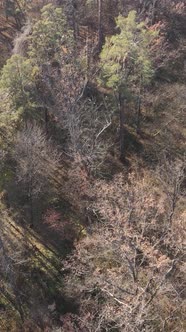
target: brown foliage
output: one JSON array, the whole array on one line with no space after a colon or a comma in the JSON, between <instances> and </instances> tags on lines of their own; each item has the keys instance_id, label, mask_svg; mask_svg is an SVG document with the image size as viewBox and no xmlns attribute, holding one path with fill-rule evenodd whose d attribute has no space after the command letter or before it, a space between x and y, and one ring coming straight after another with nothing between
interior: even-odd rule
<instances>
[{"instance_id":1,"label":"brown foliage","mask_svg":"<svg viewBox=\"0 0 186 332\"><path fill-rule=\"evenodd\" d=\"M183 320L182 291L184 286L182 254L179 242L172 241L173 229L168 227L167 221L169 214L166 195L160 195L159 190L161 185L158 181L154 181L151 174L144 174L143 179L132 172L127 180L121 175L116 176L112 182L98 181L94 187L96 199L92 206L92 210L98 221L91 230L91 234L86 237L77 244L74 254L70 256L65 265L71 272L66 279L66 293L69 297L79 299L79 316L79 320L84 322L87 331L109 331L113 325L118 331L141 331L142 327L146 332L150 327L152 332L159 331L164 327L166 332L173 328L177 331L183 331ZM170 324L169 319L170 313L175 304L175 321ZM181 281L180 291L175 290ZM170 247L168 251L164 248Z\"/></svg>"}]
</instances>

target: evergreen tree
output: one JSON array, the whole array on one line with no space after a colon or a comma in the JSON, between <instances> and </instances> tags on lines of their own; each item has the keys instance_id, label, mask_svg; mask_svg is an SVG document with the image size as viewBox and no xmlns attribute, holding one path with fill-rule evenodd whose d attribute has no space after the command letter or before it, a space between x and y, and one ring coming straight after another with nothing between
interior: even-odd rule
<instances>
[{"instance_id":1,"label":"evergreen tree","mask_svg":"<svg viewBox=\"0 0 186 332\"><path fill-rule=\"evenodd\" d=\"M6 64L3 68L1 77L0 82L0 88L4 89L8 94L12 101L16 109L20 108L24 109L28 107L30 103L31 99L32 91L34 88L34 81L38 71L37 67L32 65L31 61L19 55L14 55L9 59L8 59Z\"/></svg>"},{"instance_id":2,"label":"evergreen tree","mask_svg":"<svg viewBox=\"0 0 186 332\"><path fill-rule=\"evenodd\" d=\"M102 50L100 57L101 61L101 80L106 86L114 89L118 96L118 102L120 106L120 135L121 155L121 159L124 159L124 122L125 120L124 111L128 94L134 89L138 89L140 95L142 86L145 86L151 79L154 73L151 59L150 46L157 33L156 31L147 29L144 22L138 23L135 11L131 11L126 18L120 15L116 21L119 33L109 38L107 38Z\"/></svg>"},{"instance_id":3,"label":"evergreen tree","mask_svg":"<svg viewBox=\"0 0 186 332\"><path fill-rule=\"evenodd\" d=\"M41 18L34 24L32 34L30 38L30 43L28 55L38 64L40 65L47 62L55 56L59 55L63 50L63 45L70 44L71 40L71 31L68 30L66 20L61 8L55 8L52 4L48 4L41 9Z\"/></svg>"},{"instance_id":4,"label":"evergreen tree","mask_svg":"<svg viewBox=\"0 0 186 332\"><path fill-rule=\"evenodd\" d=\"M129 89L134 84L138 84L142 78L144 84L147 84L153 75L153 69L150 51L150 45L157 34L157 32L152 30L147 29L144 22L138 23L136 17L136 11L131 11L127 17L118 16L116 22L119 33L107 39L100 56L101 60L102 78L106 85L117 90Z\"/></svg>"}]
</instances>

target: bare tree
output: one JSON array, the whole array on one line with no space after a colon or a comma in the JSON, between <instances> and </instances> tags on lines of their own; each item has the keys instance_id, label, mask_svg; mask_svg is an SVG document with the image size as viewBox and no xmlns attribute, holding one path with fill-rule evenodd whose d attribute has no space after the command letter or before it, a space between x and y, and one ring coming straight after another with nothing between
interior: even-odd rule
<instances>
[{"instance_id":1,"label":"bare tree","mask_svg":"<svg viewBox=\"0 0 186 332\"><path fill-rule=\"evenodd\" d=\"M106 141L104 135L109 127L111 126L111 118L112 114L107 108L106 110L104 103L99 104L92 100L86 100L76 104L74 108L69 111L66 115L66 119L65 123L69 133L69 150L73 156L79 155L83 163L88 170L92 172L96 172L102 164L108 151L108 147L112 144L111 143L108 138Z\"/></svg>"},{"instance_id":2,"label":"bare tree","mask_svg":"<svg viewBox=\"0 0 186 332\"><path fill-rule=\"evenodd\" d=\"M160 179L167 197L168 207L169 210L168 215L168 227L170 227L171 226L175 211L178 202L180 198L184 193L183 186L182 187L185 177L185 169L186 167L185 160L178 160L172 161L168 160L164 155L162 159L163 160L161 160L157 170L159 179Z\"/></svg>"},{"instance_id":3,"label":"bare tree","mask_svg":"<svg viewBox=\"0 0 186 332\"><path fill-rule=\"evenodd\" d=\"M183 317L184 311L181 298L184 287L183 266L182 257L172 250L170 254L162 249L166 246L167 237L165 235L161 240L162 244L157 247L153 245L161 234L161 220L167 216L166 199L157 196L157 187L152 185L150 174L142 179L136 174L130 174L128 181L119 174L112 183L102 180L94 186L94 194L97 198L90 207L97 220L91 228L91 234L83 238L76 246L76 250L63 265L71 273L66 276L65 291L68 296L79 300L79 317L70 317L73 324L77 321L82 324L84 331L110 331L114 329L122 332L161 331L183 331L182 324L177 317ZM166 300L169 308L176 310L172 313L174 320L170 320L171 313L164 304Z\"/></svg>"},{"instance_id":4,"label":"bare tree","mask_svg":"<svg viewBox=\"0 0 186 332\"><path fill-rule=\"evenodd\" d=\"M33 214L34 210L33 203L34 197L37 197L46 187L49 184L51 173L52 175L59 165L60 158L60 154L54 146L53 146L51 141L47 139L45 134L40 127L34 124L29 123L17 134L17 138L15 144L14 157L16 161L16 165L17 181L24 184L29 202L30 206L30 221L32 225L34 221L34 216Z\"/></svg>"},{"instance_id":5,"label":"bare tree","mask_svg":"<svg viewBox=\"0 0 186 332\"><path fill-rule=\"evenodd\" d=\"M60 72L55 68L52 67L48 69L52 84L48 85L48 90L50 90L54 101L54 106L48 107L50 113L54 115L59 126L67 131L68 135L67 152L71 157L80 156L84 164L91 170L96 170L97 166L101 164L106 154L108 147L111 143L108 139L106 142L103 138L106 131L112 124L112 116L113 110L103 97L102 101L97 101L96 98L91 96L88 98L87 94L89 89L88 80L85 72L82 68L81 64L76 62L71 52L67 50L68 53L62 57L59 68Z\"/></svg>"}]
</instances>

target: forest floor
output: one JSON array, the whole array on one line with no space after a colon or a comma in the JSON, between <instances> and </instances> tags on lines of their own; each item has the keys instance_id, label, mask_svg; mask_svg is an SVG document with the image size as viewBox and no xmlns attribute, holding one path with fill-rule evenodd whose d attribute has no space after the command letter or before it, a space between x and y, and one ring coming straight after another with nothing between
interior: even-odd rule
<instances>
[{"instance_id":1,"label":"forest floor","mask_svg":"<svg viewBox=\"0 0 186 332\"><path fill-rule=\"evenodd\" d=\"M1 240L4 245L1 248L1 254L4 253L4 258L1 256L1 263L7 273L1 275L0 290L1 294L0 299L0 324L2 332L18 330L30 310L32 310L32 315L37 312L37 317L35 317L36 326L35 331L42 329L42 326L39 327L39 316L48 308L50 311L50 305L55 301L55 306L51 308L55 315L56 303L59 302L61 307L56 308L58 312L63 311L63 301L58 301L61 296L63 281L61 270L61 257L54 247L45 243L41 236L40 236L26 224L22 225L15 222L16 216L11 214L11 211L6 210L1 202L0 208L1 228ZM41 307L41 302L44 297L46 309Z\"/></svg>"}]
</instances>

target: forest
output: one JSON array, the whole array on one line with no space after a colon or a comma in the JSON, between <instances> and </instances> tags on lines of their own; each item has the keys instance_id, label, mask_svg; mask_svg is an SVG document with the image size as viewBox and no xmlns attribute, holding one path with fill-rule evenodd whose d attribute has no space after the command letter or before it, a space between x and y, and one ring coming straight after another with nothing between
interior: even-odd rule
<instances>
[{"instance_id":1,"label":"forest","mask_svg":"<svg viewBox=\"0 0 186 332\"><path fill-rule=\"evenodd\" d=\"M186 233L186 6L185 0L0 0L0 332L186 332L186 272L185 255Z\"/></svg>"}]
</instances>

